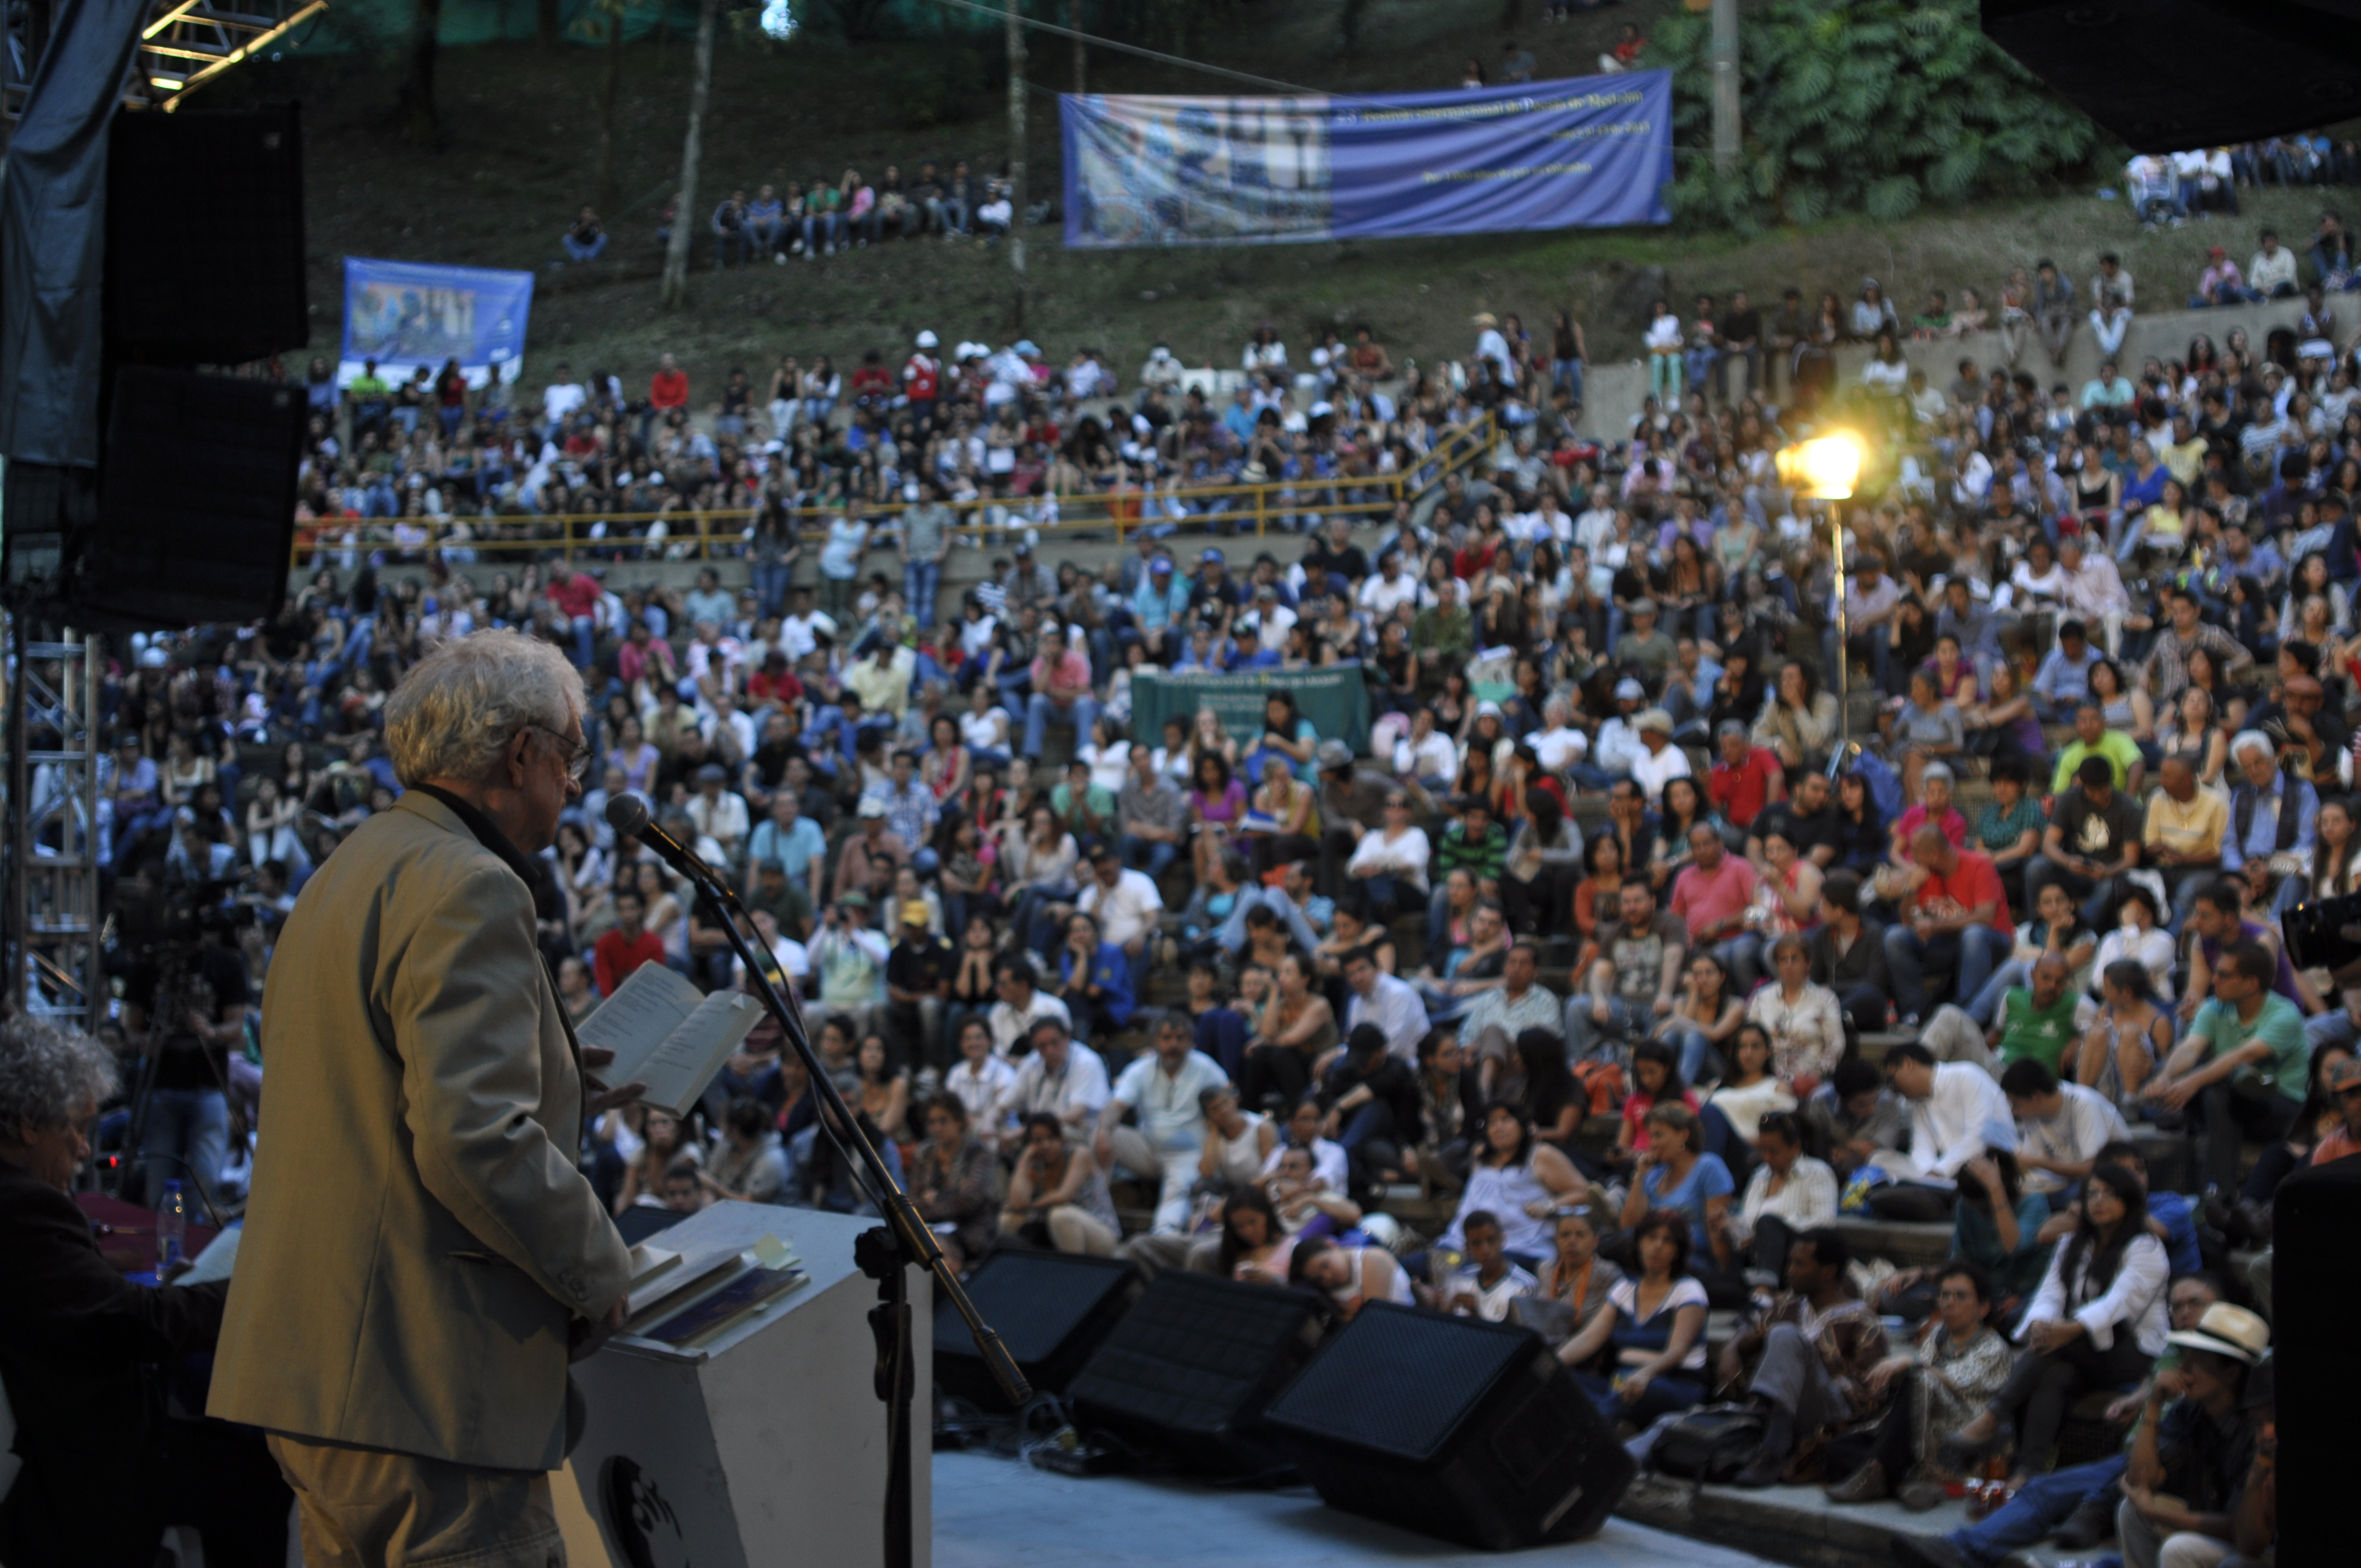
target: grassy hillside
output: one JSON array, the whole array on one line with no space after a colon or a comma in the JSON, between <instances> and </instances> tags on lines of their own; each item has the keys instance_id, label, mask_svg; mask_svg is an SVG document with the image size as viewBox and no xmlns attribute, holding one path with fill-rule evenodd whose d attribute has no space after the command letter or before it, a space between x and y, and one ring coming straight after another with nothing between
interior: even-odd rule
<instances>
[{"instance_id":1,"label":"grassy hillside","mask_svg":"<svg viewBox=\"0 0 2361 1568\"><path fill-rule=\"evenodd\" d=\"M218 106L292 95L305 104L315 349L333 349L341 328L340 256L357 254L538 270L530 355L544 370L557 355L636 378L665 349L678 354L705 393L731 363L759 368L783 353L892 351L919 329L1005 341L1019 325L1055 353L1094 343L1128 368L1161 336L1187 361L1233 363L1250 325L1267 318L1296 340L1325 323L1369 323L1399 356L1466 353L1472 310L1518 311L1538 330L1557 307L1576 311L1599 359L1634 353L1650 269L1664 268L1680 310L1692 292L1745 287L1767 303L1786 285L1848 295L1873 273L1909 312L1929 287L1993 289L2007 266L2050 255L2085 279L2100 248L2121 249L2148 309L2180 305L2213 242L2245 258L2263 221L2301 244L2321 202L2279 192L2249 202L2245 217L2143 237L2133 233L2124 206L2081 189L1883 226L1853 218L1751 240L1638 230L1185 251L1063 253L1051 228L1031 231L1029 283L1020 324L1006 253L997 247L925 241L696 278L688 311L659 312L653 224L678 165L687 95L690 43L675 37L626 47L620 115L622 211L607 214L615 240L599 263L562 268L556 237L594 185L601 52L503 45L444 53L438 91L448 142L434 154L408 148L392 130L398 60L354 56L252 62L208 91ZM741 31L718 51L699 205L708 210L729 187L956 159L995 166L1007 151L996 49L937 41L851 46L810 38L782 45ZM1454 85L1463 60L1499 56L1501 0L1370 0L1361 51L1341 59L1329 0L1258 0L1216 14L1235 20L1198 46L1205 59L1330 90L1421 90ZM1583 75L1624 20L1650 21L1654 6L1592 10L1560 27L1526 20L1515 34L1549 76ZM1056 93L1072 84L1066 41L1034 38L1029 180L1037 201L1059 185ZM1222 93L1223 80L1103 52L1089 61L1093 90Z\"/></svg>"}]
</instances>

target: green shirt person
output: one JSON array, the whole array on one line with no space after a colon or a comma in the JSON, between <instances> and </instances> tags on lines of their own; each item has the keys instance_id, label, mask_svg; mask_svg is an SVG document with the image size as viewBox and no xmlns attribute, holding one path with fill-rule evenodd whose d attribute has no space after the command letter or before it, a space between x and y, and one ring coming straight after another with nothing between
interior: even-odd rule
<instances>
[{"instance_id":1,"label":"green shirt person","mask_svg":"<svg viewBox=\"0 0 2361 1568\"><path fill-rule=\"evenodd\" d=\"M2074 1023L2078 999L2068 985L2069 970L2065 958L2048 951L2034 961L2030 988L2012 987L2004 994L1997 1050L2003 1065L2027 1058L2038 1060L2054 1074L2059 1073L2065 1050L2079 1036Z\"/></svg>"},{"instance_id":2,"label":"green shirt person","mask_svg":"<svg viewBox=\"0 0 2361 1568\"><path fill-rule=\"evenodd\" d=\"M2077 707L2074 724L2076 738L2061 751L2053 773L2051 795L2063 796L2073 785L2078 769L2085 759L2093 755L2107 758L2114 769L2113 787L2137 795L2145 773L2145 761L2136 741L2126 733L2107 729L2102 707L2087 701Z\"/></svg>"}]
</instances>

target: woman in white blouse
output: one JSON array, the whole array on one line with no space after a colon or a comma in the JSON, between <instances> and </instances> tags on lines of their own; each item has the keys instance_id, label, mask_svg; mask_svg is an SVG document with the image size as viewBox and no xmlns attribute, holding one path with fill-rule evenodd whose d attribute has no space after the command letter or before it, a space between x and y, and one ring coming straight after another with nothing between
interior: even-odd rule
<instances>
[{"instance_id":1,"label":"woman in white blouse","mask_svg":"<svg viewBox=\"0 0 2361 1568\"><path fill-rule=\"evenodd\" d=\"M1747 1022L1760 1025L1770 1038L1773 1051L1773 1074L1784 1090L1799 1100L1813 1092L1843 1058L1845 1043L1841 1003L1832 989L1808 981L1809 953L1804 937L1792 933L1779 937L1770 950L1776 982L1758 989L1747 1003Z\"/></svg>"},{"instance_id":2,"label":"woman in white blouse","mask_svg":"<svg viewBox=\"0 0 2361 1568\"><path fill-rule=\"evenodd\" d=\"M2118 927L2102 936L2086 974L2093 995L2102 994L2102 977L2111 964L2126 959L2137 962L2148 970L2152 991L2159 1002L2169 1004L2175 999L2171 981L2177 950L2171 935L2159 928L2158 912L2153 893L2127 877L2123 883Z\"/></svg>"},{"instance_id":3,"label":"woman in white blouse","mask_svg":"<svg viewBox=\"0 0 2361 1568\"><path fill-rule=\"evenodd\" d=\"M2120 1166L2100 1165L2086 1181L2075 1231L2057 1250L2015 1338L2026 1346L2007 1383L1989 1407L1942 1445L1938 1458L1943 1466L1961 1475L2007 1443L2007 1421L2022 1416L2008 1488L2018 1490L2030 1474L2048 1465L2063 1417L2072 1400L2090 1391L2129 1386L2145 1376L2167 1343L2169 1261L2163 1245L2147 1228L2145 1193L2136 1179Z\"/></svg>"}]
</instances>

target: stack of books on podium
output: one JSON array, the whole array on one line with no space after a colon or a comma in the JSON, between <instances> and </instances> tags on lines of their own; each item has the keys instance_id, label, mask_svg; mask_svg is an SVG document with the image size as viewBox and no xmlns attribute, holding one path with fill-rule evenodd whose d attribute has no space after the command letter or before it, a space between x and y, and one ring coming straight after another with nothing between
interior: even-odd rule
<instances>
[{"instance_id":1,"label":"stack of books on podium","mask_svg":"<svg viewBox=\"0 0 2361 1568\"><path fill-rule=\"evenodd\" d=\"M631 1311L622 1334L680 1351L699 1349L806 1284L808 1277L791 1247L768 1234L747 1250L719 1248L689 1254L643 1242L631 1248L633 1276L629 1293Z\"/></svg>"}]
</instances>

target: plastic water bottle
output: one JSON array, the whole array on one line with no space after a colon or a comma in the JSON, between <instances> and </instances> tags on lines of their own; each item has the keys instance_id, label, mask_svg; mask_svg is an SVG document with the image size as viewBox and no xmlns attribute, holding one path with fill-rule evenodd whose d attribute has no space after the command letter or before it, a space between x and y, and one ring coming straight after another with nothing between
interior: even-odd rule
<instances>
[{"instance_id":1,"label":"plastic water bottle","mask_svg":"<svg viewBox=\"0 0 2361 1568\"><path fill-rule=\"evenodd\" d=\"M183 1259L186 1245L187 1201L182 1183L178 1179L167 1179L157 1214L158 1268L159 1275Z\"/></svg>"}]
</instances>

